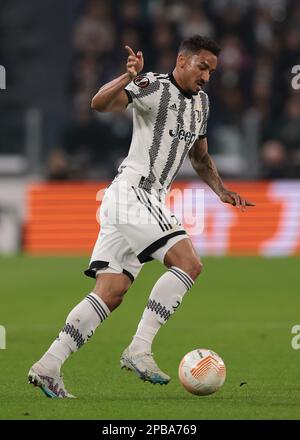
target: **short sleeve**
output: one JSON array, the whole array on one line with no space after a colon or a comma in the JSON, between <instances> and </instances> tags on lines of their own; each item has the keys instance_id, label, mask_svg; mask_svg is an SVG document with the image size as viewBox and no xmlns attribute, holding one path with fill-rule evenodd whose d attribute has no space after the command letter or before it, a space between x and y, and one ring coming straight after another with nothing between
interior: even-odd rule
<instances>
[{"instance_id":1,"label":"short sleeve","mask_svg":"<svg viewBox=\"0 0 300 440\"><path fill-rule=\"evenodd\" d=\"M156 100L157 96L156 96L159 91L160 87L160 81L156 78L152 72L144 74L138 76L130 83L126 86L125 91L128 97L128 105L131 104L134 106L142 108L146 107L150 107Z\"/></svg>"},{"instance_id":2,"label":"short sleeve","mask_svg":"<svg viewBox=\"0 0 300 440\"><path fill-rule=\"evenodd\" d=\"M201 139L206 137L207 135L207 126L209 115L209 99L207 94L206 93L202 93L200 94L201 104L201 123L199 131L199 135L198 138Z\"/></svg>"}]
</instances>

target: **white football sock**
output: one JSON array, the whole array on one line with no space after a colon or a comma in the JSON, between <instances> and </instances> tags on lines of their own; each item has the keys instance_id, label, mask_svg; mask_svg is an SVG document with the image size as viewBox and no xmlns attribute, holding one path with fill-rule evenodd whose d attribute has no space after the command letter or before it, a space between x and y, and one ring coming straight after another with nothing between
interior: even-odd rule
<instances>
[{"instance_id":1,"label":"white football sock","mask_svg":"<svg viewBox=\"0 0 300 440\"><path fill-rule=\"evenodd\" d=\"M174 266L172 266L165 274L160 277L154 286L150 295L149 300L137 329L136 333L130 345L130 350L135 353L146 352L151 352L151 346L154 338L161 326L165 324L181 303L184 295L193 285L194 283L191 277L182 270Z\"/></svg>"},{"instance_id":2,"label":"white football sock","mask_svg":"<svg viewBox=\"0 0 300 440\"><path fill-rule=\"evenodd\" d=\"M43 367L56 374L59 372L62 365L70 355L72 353L78 350L83 344L89 340L100 323L106 319L110 313L109 309L102 299L97 295L93 293L90 293L71 311L66 320L65 325L59 334L57 338L38 362Z\"/></svg>"}]
</instances>

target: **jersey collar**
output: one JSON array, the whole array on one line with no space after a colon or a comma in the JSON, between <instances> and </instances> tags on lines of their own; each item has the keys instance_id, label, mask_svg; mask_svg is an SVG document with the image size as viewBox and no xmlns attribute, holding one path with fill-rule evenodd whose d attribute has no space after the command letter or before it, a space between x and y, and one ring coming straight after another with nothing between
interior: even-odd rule
<instances>
[{"instance_id":1,"label":"jersey collar","mask_svg":"<svg viewBox=\"0 0 300 440\"><path fill-rule=\"evenodd\" d=\"M176 81L174 77L172 72L170 73L169 74L169 78L173 85L178 88L178 89L186 98L191 99L192 99L193 95L192 94L187 92L180 87L180 86Z\"/></svg>"}]
</instances>

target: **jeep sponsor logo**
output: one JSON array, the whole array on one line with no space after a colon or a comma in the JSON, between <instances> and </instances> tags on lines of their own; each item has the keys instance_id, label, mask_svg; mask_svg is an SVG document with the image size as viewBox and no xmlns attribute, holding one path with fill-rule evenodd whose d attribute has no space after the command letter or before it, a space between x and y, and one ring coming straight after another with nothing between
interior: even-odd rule
<instances>
[{"instance_id":1,"label":"jeep sponsor logo","mask_svg":"<svg viewBox=\"0 0 300 440\"><path fill-rule=\"evenodd\" d=\"M190 131L185 131L180 124L177 124L176 130L169 130L169 132L170 136L176 138L177 136L179 140L184 140L188 146L194 143L196 137L196 133L194 133Z\"/></svg>"}]
</instances>

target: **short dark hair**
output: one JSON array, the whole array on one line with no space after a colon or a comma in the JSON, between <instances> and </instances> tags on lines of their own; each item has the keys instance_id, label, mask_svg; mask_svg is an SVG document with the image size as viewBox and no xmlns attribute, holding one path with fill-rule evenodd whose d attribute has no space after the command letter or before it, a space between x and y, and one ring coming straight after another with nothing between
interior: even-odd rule
<instances>
[{"instance_id":1,"label":"short dark hair","mask_svg":"<svg viewBox=\"0 0 300 440\"><path fill-rule=\"evenodd\" d=\"M184 52L196 53L203 49L210 51L212 53L217 56L219 55L221 49L219 45L213 40L207 37L204 37L199 35L195 35L182 41L179 47L179 52L186 51Z\"/></svg>"}]
</instances>

